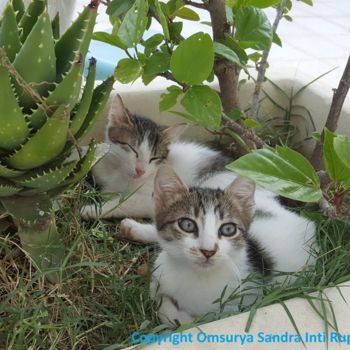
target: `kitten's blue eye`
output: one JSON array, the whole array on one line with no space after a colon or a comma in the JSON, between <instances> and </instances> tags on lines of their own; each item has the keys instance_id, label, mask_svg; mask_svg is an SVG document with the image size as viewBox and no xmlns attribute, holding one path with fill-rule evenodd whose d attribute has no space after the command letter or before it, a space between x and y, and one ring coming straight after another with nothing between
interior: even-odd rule
<instances>
[{"instance_id":1,"label":"kitten's blue eye","mask_svg":"<svg viewBox=\"0 0 350 350\"><path fill-rule=\"evenodd\" d=\"M192 220L187 218L182 218L178 220L178 224L180 228L184 231L188 233L195 233L198 231L196 223Z\"/></svg>"},{"instance_id":2,"label":"kitten's blue eye","mask_svg":"<svg viewBox=\"0 0 350 350\"><path fill-rule=\"evenodd\" d=\"M228 223L221 225L221 227L219 229L219 235L226 236L226 237L230 237L236 234L237 230L237 228L236 224L232 223Z\"/></svg>"}]
</instances>

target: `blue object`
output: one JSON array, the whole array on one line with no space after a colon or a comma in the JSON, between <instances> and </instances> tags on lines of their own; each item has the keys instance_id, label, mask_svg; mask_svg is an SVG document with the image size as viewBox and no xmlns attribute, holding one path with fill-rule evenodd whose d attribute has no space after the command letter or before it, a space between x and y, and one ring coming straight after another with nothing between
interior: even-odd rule
<instances>
[{"instance_id":1,"label":"blue object","mask_svg":"<svg viewBox=\"0 0 350 350\"><path fill-rule=\"evenodd\" d=\"M88 68L88 62L91 57L93 57L97 60L96 71L96 80L103 80L112 75L116 66L118 61L123 58L127 58L125 51L119 48L103 42L95 40L92 40L89 47L89 51L86 58L85 63L85 70L84 75L87 76ZM152 30L148 30L145 34L146 39L147 38L159 32ZM111 33L112 28L105 30L105 32ZM131 49L130 52L132 54L135 52Z\"/></svg>"}]
</instances>

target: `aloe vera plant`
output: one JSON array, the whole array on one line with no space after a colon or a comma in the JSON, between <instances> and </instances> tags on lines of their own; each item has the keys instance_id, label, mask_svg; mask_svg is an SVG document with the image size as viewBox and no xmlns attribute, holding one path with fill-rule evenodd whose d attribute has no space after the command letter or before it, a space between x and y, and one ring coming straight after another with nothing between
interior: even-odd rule
<instances>
[{"instance_id":1,"label":"aloe vera plant","mask_svg":"<svg viewBox=\"0 0 350 350\"><path fill-rule=\"evenodd\" d=\"M106 80L94 89L96 61L91 58L84 90L81 94L85 58L91 38L97 14L98 0L92 0L71 26L61 37L57 36L57 17L51 22L48 15L46 0L33 0L24 12L23 0L11 0L8 4L1 18L0 33L0 211L11 216L17 228L23 248L31 255L38 267L44 270L59 265L63 253L52 207L54 198L60 193L74 185L83 178L100 155L97 151L98 145L92 140L86 152L77 151L77 144L89 131L105 107L114 82L112 77ZM51 271L48 276L53 280L58 276Z\"/></svg>"}]
</instances>

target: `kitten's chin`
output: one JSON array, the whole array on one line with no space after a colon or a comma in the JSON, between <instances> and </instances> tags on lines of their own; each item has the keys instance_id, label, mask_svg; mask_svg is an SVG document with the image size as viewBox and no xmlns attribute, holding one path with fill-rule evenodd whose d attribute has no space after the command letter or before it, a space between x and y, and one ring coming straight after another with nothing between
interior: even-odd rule
<instances>
[{"instance_id":1,"label":"kitten's chin","mask_svg":"<svg viewBox=\"0 0 350 350\"><path fill-rule=\"evenodd\" d=\"M199 260L195 262L196 267L205 270L212 269L218 266L218 262L210 259L208 260Z\"/></svg>"}]
</instances>

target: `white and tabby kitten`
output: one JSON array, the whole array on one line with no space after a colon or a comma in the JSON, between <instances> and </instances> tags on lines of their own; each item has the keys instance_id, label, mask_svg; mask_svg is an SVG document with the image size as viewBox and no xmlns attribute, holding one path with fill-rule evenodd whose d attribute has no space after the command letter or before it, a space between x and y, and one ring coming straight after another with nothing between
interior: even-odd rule
<instances>
[{"instance_id":1,"label":"white and tabby kitten","mask_svg":"<svg viewBox=\"0 0 350 350\"><path fill-rule=\"evenodd\" d=\"M162 249L156 261L151 286L151 297L162 300L158 315L164 323L172 322L176 319L182 323L188 323L198 316L202 316L209 312L219 311L219 305L212 303L219 298L226 286L226 297L241 287L242 280L252 273L268 276L274 271L287 272L296 272L314 260L309 251L314 242L315 227L313 223L281 207L274 198L262 192L255 194L255 183L239 176L234 180L218 175L215 181L211 178L200 181L200 187L189 187L169 166L162 166L156 175L154 191L155 221L158 233L158 240ZM255 301L259 292L243 300L248 306ZM231 305L231 309L237 309L237 305Z\"/></svg>"},{"instance_id":2,"label":"white and tabby kitten","mask_svg":"<svg viewBox=\"0 0 350 350\"><path fill-rule=\"evenodd\" d=\"M48 0L48 11L51 18L54 18L58 11L60 18L60 30L61 34L70 26L74 13L75 5L77 0ZM11 0L0 0L0 16L5 8L7 3ZM32 1L28 0L24 0L24 4L27 6Z\"/></svg>"}]
</instances>

